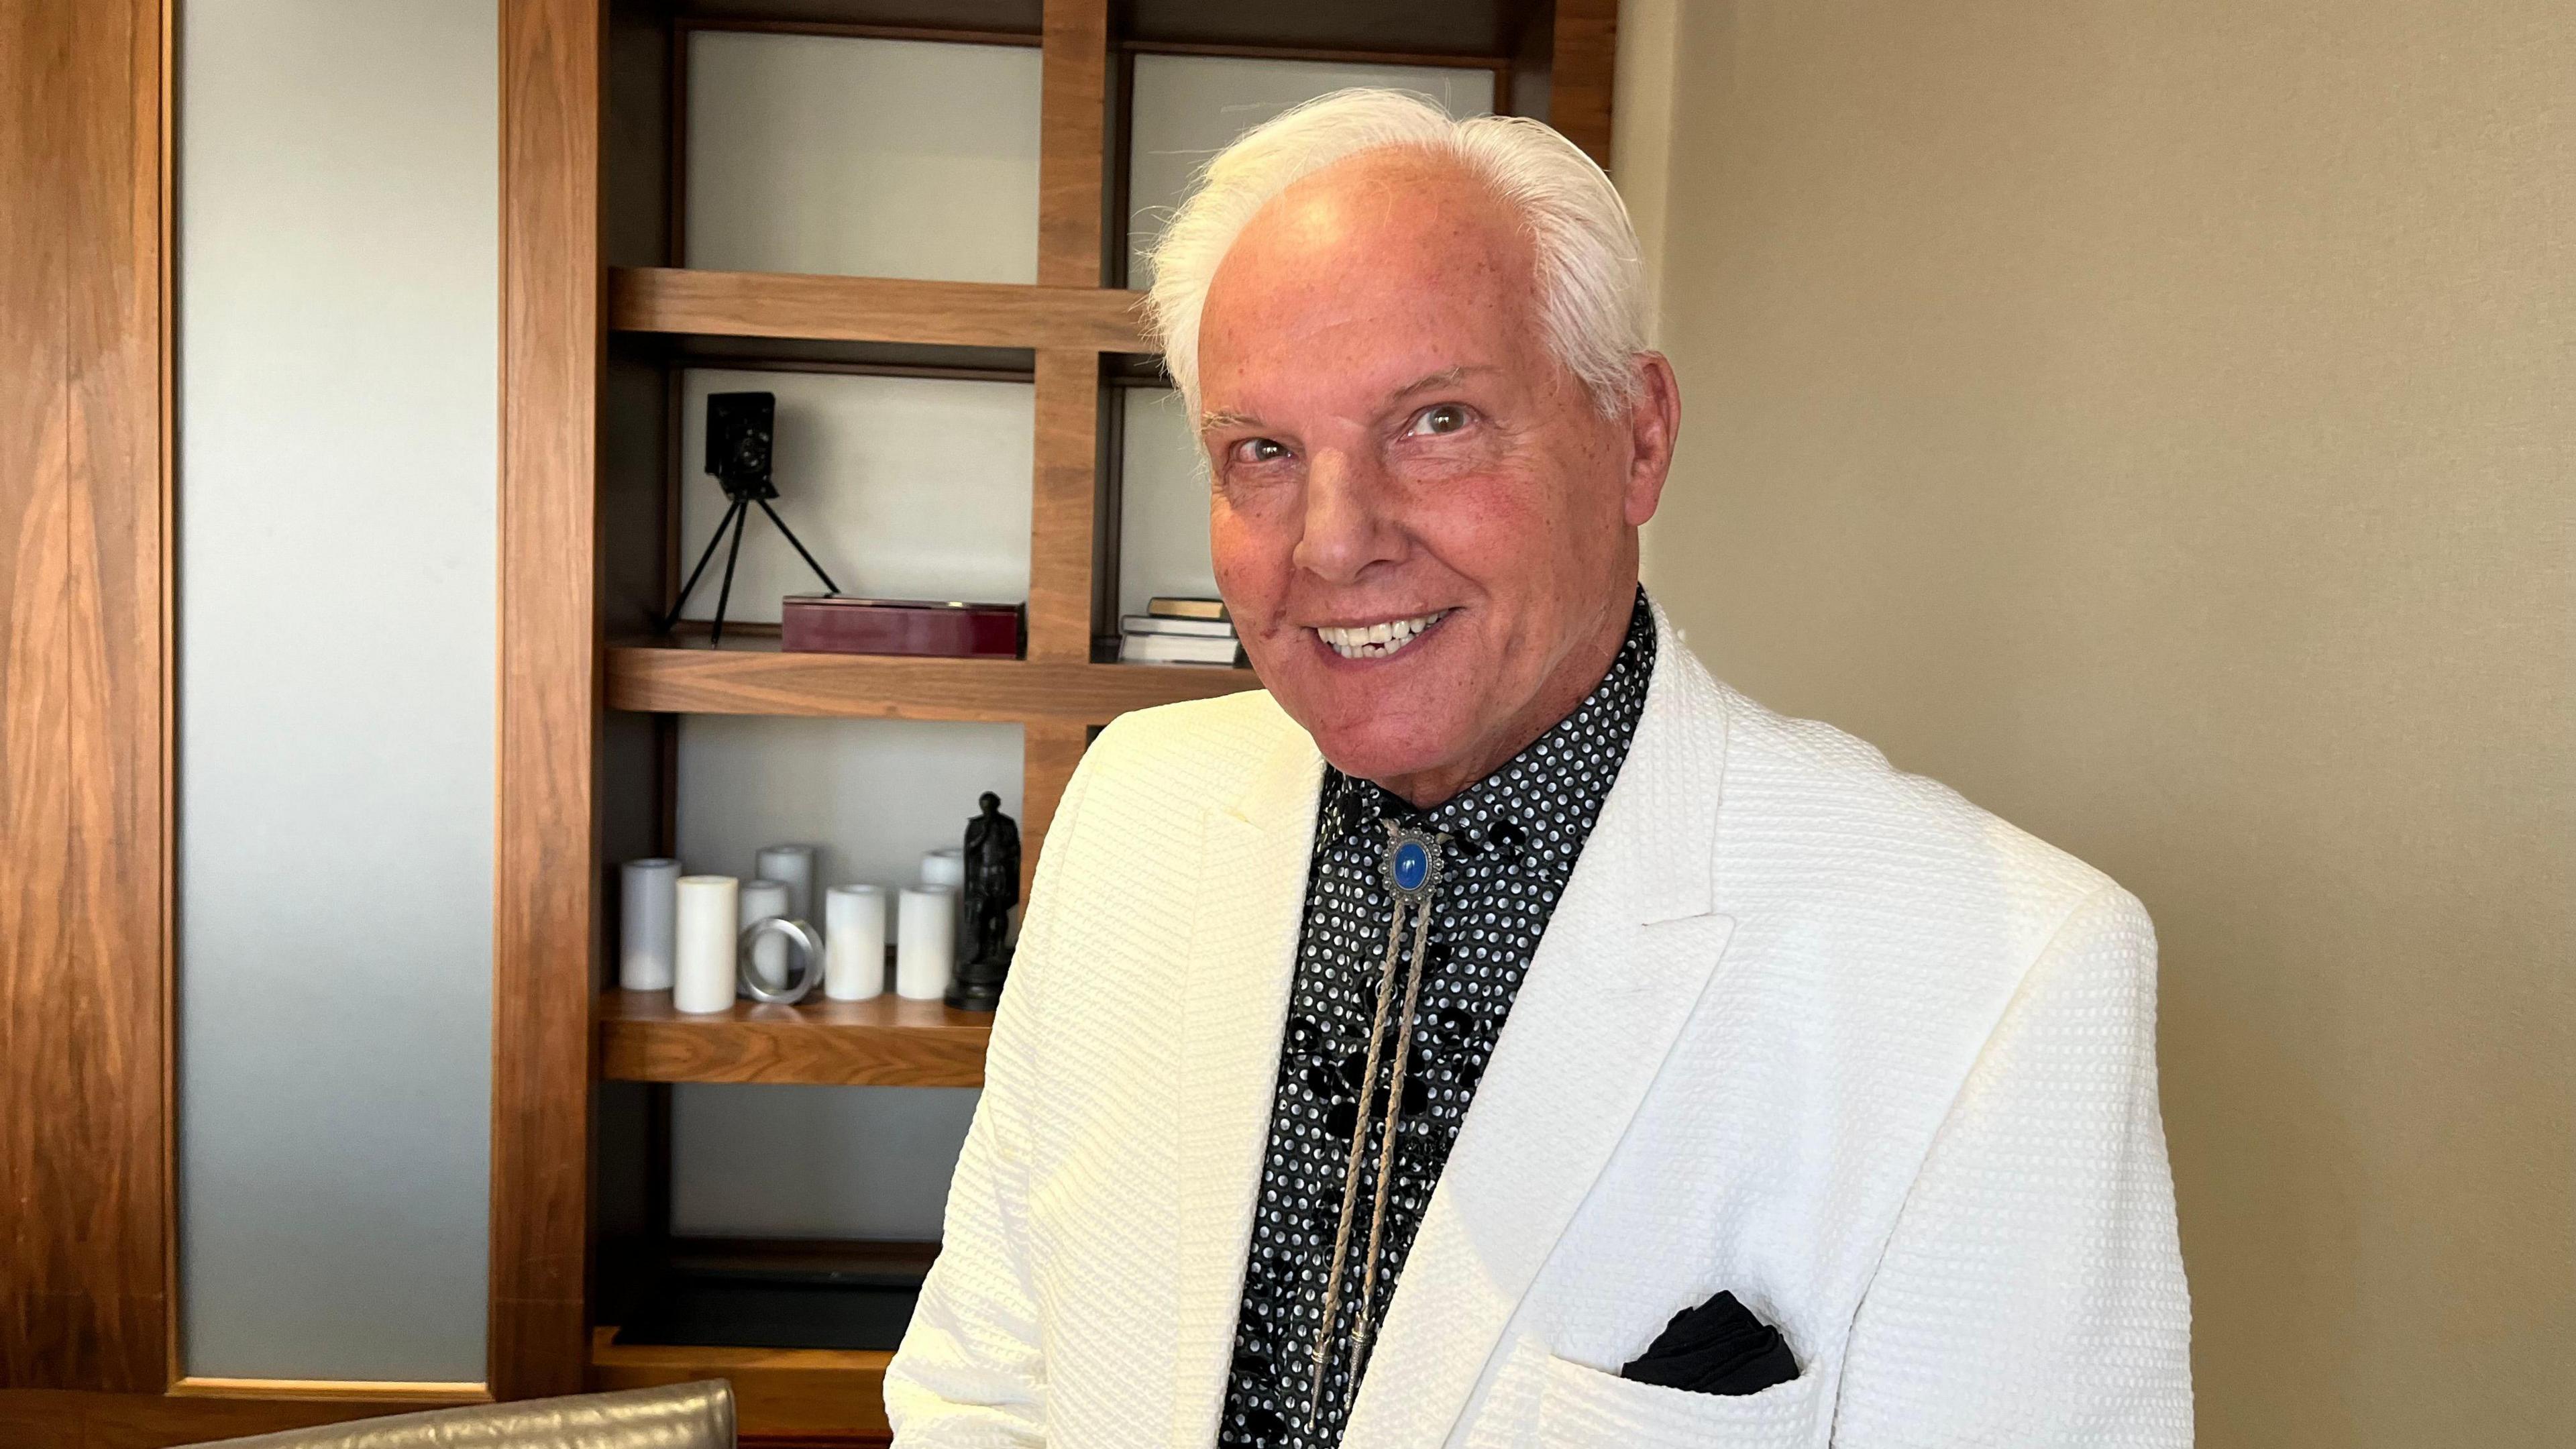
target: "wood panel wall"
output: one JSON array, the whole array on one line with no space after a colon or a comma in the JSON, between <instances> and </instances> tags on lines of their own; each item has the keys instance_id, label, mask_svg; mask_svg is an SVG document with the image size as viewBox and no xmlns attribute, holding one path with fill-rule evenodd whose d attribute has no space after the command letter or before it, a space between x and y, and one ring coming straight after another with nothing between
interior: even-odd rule
<instances>
[{"instance_id":1,"label":"wood panel wall","mask_svg":"<svg viewBox=\"0 0 2576 1449\"><path fill-rule=\"evenodd\" d=\"M488 1382L502 1399L577 1392L584 1384L592 1118L591 1061L601 886L593 852L597 806L592 776L601 709L597 547L598 388L605 342L600 236L602 0L502 0L500 605Z\"/></svg>"},{"instance_id":2,"label":"wood panel wall","mask_svg":"<svg viewBox=\"0 0 2576 1449\"><path fill-rule=\"evenodd\" d=\"M170 425L166 22L159 0L8 0L0 5L0 650L0 1104L0 1386L160 1392L171 1368L170 858Z\"/></svg>"}]
</instances>

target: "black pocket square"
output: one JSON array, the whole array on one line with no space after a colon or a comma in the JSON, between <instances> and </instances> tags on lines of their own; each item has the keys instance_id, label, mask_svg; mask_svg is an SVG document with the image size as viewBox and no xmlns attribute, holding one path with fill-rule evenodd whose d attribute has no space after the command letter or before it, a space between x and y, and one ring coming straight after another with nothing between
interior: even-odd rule
<instances>
[{"instance_id":1,"label":"black pocket square","mask_svg":"<svg viewBox=\"0 0 2576 1449\"><path fill-rule=\"evenodd\" d=\"M1723 1395L1747 1395L1795 1379L1800 1371L1782 1334L1748 1310L1728 1291L1721 1291L1703 1304L1678 1312L1643 1354L1621 1367L1619 1378L1696 1392Z\"/></svg>"}]
</instances>

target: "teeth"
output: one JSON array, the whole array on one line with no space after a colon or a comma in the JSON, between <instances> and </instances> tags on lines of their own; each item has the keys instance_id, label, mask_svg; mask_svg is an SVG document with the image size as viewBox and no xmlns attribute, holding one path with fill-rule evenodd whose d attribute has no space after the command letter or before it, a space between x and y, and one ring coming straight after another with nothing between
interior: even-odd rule
<instances>
[{"instance_id":1,"label":"teeth","mask_svg":"<svg viewBox=\"0 0 2576 1449\"><path fill-rule=\"evenodd\" d=\"M1400 650L1444 617L1448 611L1444 610L1427 615L1360 626L1317 628L1317 635L1342 657L1355 659L1385 657Z\"/></svg>"}]
</instances>

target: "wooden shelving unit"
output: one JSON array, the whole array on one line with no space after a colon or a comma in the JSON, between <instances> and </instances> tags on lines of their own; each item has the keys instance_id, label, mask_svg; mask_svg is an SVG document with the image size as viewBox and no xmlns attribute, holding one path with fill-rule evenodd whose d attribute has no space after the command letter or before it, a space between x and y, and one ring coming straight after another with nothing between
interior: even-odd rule
<instances>
[{"instance_id":1,"label":"wooden shelving unit","mask_svg":"<svg viewBox=\"0 0 2576 1449\"><path fill-rule=\"evenodd\" d=\"M614 0L503 0L504 331L501 844L496 926L492 1390L500 1398L725 1377L734 1381L745 1438L863 1441L883 1435L883 1352L619 1344L614 1323L678 1261L670 1231L669 1084L713 1082L930 1087L980 1086L989 1019L892 998L679 1017L666 997L610 991L614 860L672 851L678 719L713 714L1018 723L1024 743L1021 825L1029 870L1091 733L1124 712L1259 687L1249 671L1099 662L1117 621L1117 387L1152 377L1137 293L1122 288L1128 206L1125 126L1138 54L1445 66L1492 73L1497 109L1545 116L1607 162L1614 0L1457 0L1432 6L1316 7L1289 0ZM782 653L775 638L634 638L677 592L678 369L704 365L1014 380L1032 385L1034 425L1025 658L957 660ZM1036 47L1040 62L1037 266L1031 285L690 269L682 210L688 36L714 28ZM856 1244L849 1251L894 1262L930 1245Z\"/></svg>"}]
</instances>

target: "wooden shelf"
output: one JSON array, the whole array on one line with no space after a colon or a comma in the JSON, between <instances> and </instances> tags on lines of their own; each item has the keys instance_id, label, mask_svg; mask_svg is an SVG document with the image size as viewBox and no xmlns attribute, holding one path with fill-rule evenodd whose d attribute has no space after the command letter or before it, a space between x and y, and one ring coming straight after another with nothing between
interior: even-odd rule
<instances>
[{"instance_id":1,"label":"wooden shelf","mask_svg":"<svg viewBox=\"0 0 2576 1449\"><path fill-rule=\"evenodd\" d=\"M616 1327L603 1325L594 1330L588 1371L592 1388L602 1391L651 1387L719 1378L732 1382L739 1435L883 1436L891 1433L883 1408L883 1378L892 1355L884 1351L707 1347L615 1344Z\"/></svg>"},{"instance_id":2,"label":"wooden shelf","mask_svg":"<svg viewBox=\"0 0 2576 1449\"><path fill-rule=\"evenodd\" d=\"M610 268L608 327L628 332L1133 353L1152 351L1142 334L1142 293L1116 289L657 268Z\"/></svg>"},{"instance_id":3,"label":"wooden shelf","mask_svg":"<svg viewBox=\"0 0 2576 1449\"><path fill-rule=\"evenodd\" d=\"M962 721L1064 721L1098 725L1132 710L1260 688L1252 670L1188 665L1099 664L1076 661L962 659L782 652L776 639L752 638L714 648L702 644L615 645L607 650L607 700L610 708L648 712L790 715Z\"/></svg>"},{"instance_id":4,"label":"wooden shelf","mask_svg":"<svg viewBox=\"0 0 2576 1449\"><path fill-rule=\"evenodd\" d=\"M791 1007L738 1002L725 1014L678 1014L668 992L609 991L602 994L598 1016L601 1078L636 1081L945 1087L981 1086L991 1015L953 1010L942 1003L884 996L856 1003L815 998Z\"/></svg>"}]
</instances>

